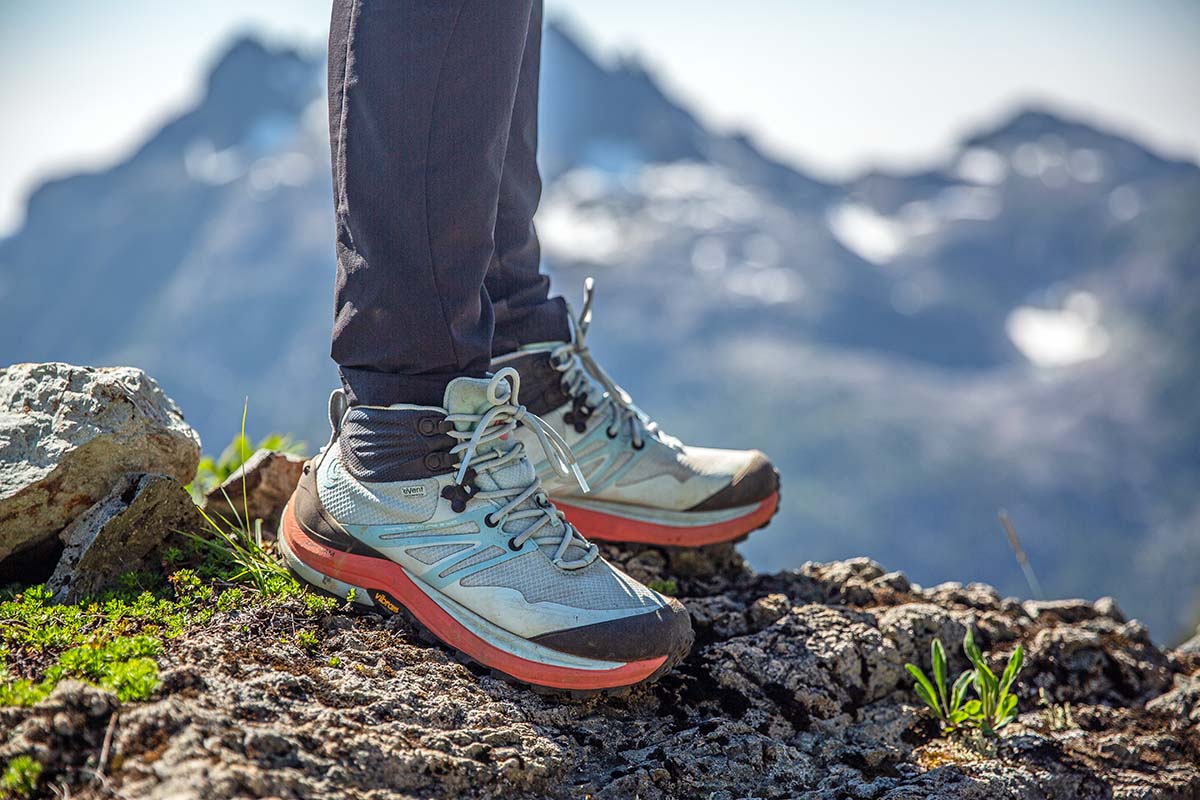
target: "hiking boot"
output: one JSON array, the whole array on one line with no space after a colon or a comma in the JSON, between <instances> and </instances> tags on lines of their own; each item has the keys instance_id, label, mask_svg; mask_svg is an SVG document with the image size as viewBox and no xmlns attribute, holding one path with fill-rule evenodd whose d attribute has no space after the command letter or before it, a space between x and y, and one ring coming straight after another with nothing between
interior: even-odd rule
<instances>
[{"instance_id":1,"label":"hiking boot","mask_svg":"<svg viewBox=\"0 0 1200 800\"><path fill-rule=\"evenodd\" d=\"M779 505L779 475L761 451L722 450L687 446L663 432L597 364L586 346L593 296L593 280L585 282L585 302L581 316L573 321L573 341L533 344L492 360L493 369L513 366L522 376L526 406L556 430L571 448L591 489L586 495L573 483L555 474L546 460L534 462L550 495L569 521L592 539L677 546L697 546L740 539L769 522ZM535 434L524 429L517 435L529 441Z\"/></svg>"},{"instance_id":2,"label":"hiking boot","mask_svg":"<svg viewBox=\"0 0 1200 800\"><path fill-rule=\"evenodd\" d=\"M284 514L279 544L287 563L299 577L321 590L388 614L405 609L440 641L480 663L530 685L585 691L629 686L658 677L685 656L693 637L686 609L611 567L549 501L524 450L534 442L556 476L567 478L579 474L568 447L552 429L517 404L520 377L507 368L490 379L457 378L446 387L443 408L408 405L347 407L344 393L335 392L329 405L333 436L321 453L307 465ZM514 436L520 424L529 439Z\"/></svg>"}]
</instances>

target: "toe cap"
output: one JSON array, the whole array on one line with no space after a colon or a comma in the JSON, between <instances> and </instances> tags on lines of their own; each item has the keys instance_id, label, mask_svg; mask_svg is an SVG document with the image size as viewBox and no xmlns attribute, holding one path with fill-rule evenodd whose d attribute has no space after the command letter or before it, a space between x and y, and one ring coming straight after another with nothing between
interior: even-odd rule
<instances>
[{"instance_id":1,"label":"toe cap","mask_svg":"<svg viewBox=\"0 0 1200 800\"><path fill-rule=\"evenodd\" d=\"M535 643L572 655L600 660L626 662L638 661L673 655L690 648L693 636L689 614L678 601L665 599L665 604L651 611L626 617L564 630L549 632L533 638Z\"/></svg>"},{"instance_id":2,"label":"toe cap","mask_svg":"<svg viewBox=\"0 0 1200 800\"><path fill-rule=\"evenodd\" d=\"M779 474L768 458L760 451L755 450L750 452L748 461L728 485L688 511L713 511L739 507L761 502L779 490Z\"/></svg>"}]
</instances>

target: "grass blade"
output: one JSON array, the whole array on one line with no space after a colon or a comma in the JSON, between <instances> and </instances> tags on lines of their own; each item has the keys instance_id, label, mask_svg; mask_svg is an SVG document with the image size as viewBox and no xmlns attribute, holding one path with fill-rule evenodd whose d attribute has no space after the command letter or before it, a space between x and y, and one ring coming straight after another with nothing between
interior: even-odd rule
<instances>
[{"instance_id":1,"label":"grass blade","mask_svg":"<svg viewBox=\"0 0 1200 800\"><path fill-rule=\"evenodd\" d=\"M1006 695L1023 665L1023 649L1019 644L1011 655L1002 676L1000 683L1000 692Z\"/></svg>"},{"instance_id":2,"label":"grass blade","mask_svg":"<svg viewBox=\"0 0 1200 800\"><path fill-rule=\"evenodd\" d=\"M948 715L951 710L946 693L946 681L947 665L944 649L939 639L934 638L931 643L931 657L934 676L934 683L941 701L944 711Z\"/></svg>"},{"instance_id":3,"label":"grass blade","mask_svg":"<svg viewBox=\"0 0 1200 800\"><path fill-rule=\"evenodd\" d=\"M906 663L905 668L916 681L914 689L921 698L934 712L940 719L944 718L941 710L938 705L937 698L933 686L923 672L915 665L910 663Z\"/></svg>"}]
</instances>

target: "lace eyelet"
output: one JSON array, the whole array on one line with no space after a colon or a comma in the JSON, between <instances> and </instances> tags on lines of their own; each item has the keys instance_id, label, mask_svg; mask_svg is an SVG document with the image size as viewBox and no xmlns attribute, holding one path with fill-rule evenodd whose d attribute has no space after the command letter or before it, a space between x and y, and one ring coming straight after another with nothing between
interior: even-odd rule
<instances>
[{"instance_id":1,"label":"lace eyelet","mask_svg":"<svg viewBox=\"0 0 1200 800\"><path fill-rule=\"evenodd\" d=\"M493 520L490 513L484 516L484 521L485 525L490 528L496 528L499 524Z\"/></svg>"},{"instance_id":2,"label":"lace eyelet","mask_svg":"<svg viewBox=\"0 0 1200 800\"><path fill-rule=\"evenodd\" d=\"M632 443L633 449L639 451L644 449L645 445L645 440L640 442L636 442Z\"/></svg>"},{"instance_id":3,"label":"lace eyelet","mask_svg":"<svg viewBox=\"0 0 1200 800\"><path fill-rule=\"evenodd\" d=\"M610 429L606 429L606 434L607 438L612 439L616 439L618 435L617 431L613 431Z\"/></svg>"},{"instance_id":4,"label":"lace eyelet","mask_svg":"<svg viewBox=\"0 0 1200 800\"><path fill-rule=\"evenodd\" d=\"M511 551L516 552L521 551L522 547L515 544L515 537L511 537L508 541L508 547Z\"/></svg>"}]
</instances>

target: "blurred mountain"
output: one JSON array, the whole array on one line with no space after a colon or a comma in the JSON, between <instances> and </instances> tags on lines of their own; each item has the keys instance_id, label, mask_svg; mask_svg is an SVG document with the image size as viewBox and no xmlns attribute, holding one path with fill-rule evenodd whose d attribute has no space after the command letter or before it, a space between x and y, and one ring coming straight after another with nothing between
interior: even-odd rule
<instances>
[{"instance_id":1,"label":"blurred mountain","mask_svg":"<svg viewBox=\"0 0 1200 800\"><path fill-rule=\"evenodd\" d=\"M842 185L824 183L762 153L749 138L710 131L634 62L602 67L561 28L549 26L544 40L541 156L547 183L539 224L548 267L569 298L587 274L597 275L594 346L625 387L673 433L700 444L760 447L774 455L784 475L785 501L777 521L743 547L759 569L867 553L922 581L983 580L1014 594L1029 594L994 515L1006 506L1048 594L1114 595L1164 641L1184 632L1200 601L1200 227L1200 168L1164 159L1125 137L1036 108L968 138L947 164L916 174L869 173ZM284 429L323 442L324 398L336 379L328 358L333 254L322 63L244 38L213 67L202 101L112 168L46 183L30 198L25 227L0 244L0 362L54 360L142 366L180 403L212 452L229 441L249 396L251 434Z\"/></svg>"}]
</instances>

